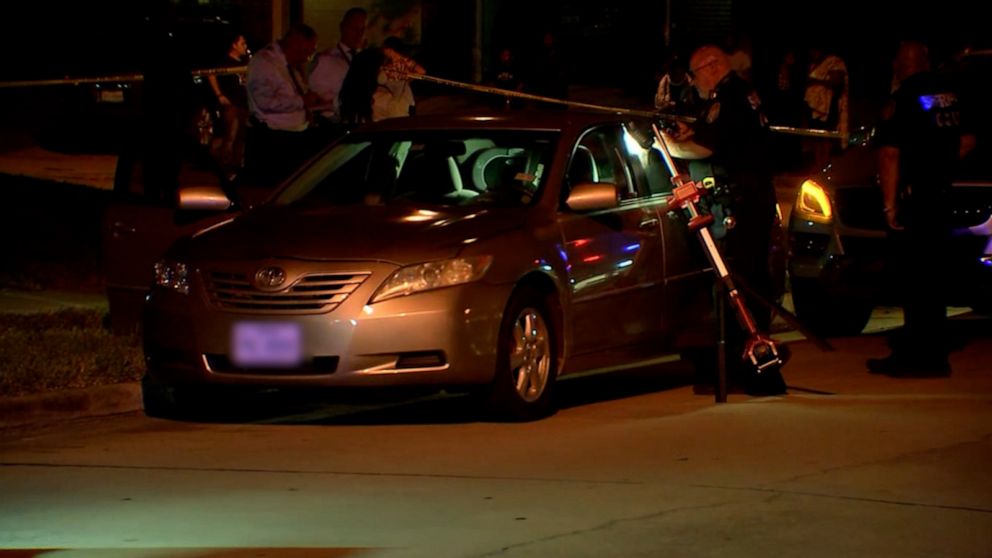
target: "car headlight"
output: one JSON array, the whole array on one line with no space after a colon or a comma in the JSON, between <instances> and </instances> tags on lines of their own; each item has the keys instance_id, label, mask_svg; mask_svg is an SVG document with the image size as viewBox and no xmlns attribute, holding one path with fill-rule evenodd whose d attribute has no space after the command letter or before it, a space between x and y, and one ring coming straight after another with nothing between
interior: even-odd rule
<instances>
[{"instance_id":1,"label":"car headlight","mask_svg":"<svg viewBox=\"0 0 992 558\"><path fill-rule=\"evenodd\" d=\"M154 265L155 285L173 290L185 295L189 293L189 270L187 264L166 260L161 260Z\"/></svg>"},{"instance_id":2,"label":"car headlight","mask_svg":"<svg viewBox=\"0 0 992 558\"><path fill-rule=\"evenodd\" d=\"M371 304L395 297L472 282L478 280L486 273L492 262L492 256L478 256L452 259L438 262L431 262L403 267L394 272L379 288L371 299Z\"/></svg>"},{"instance_id":3,"label":"car headlight","mask_svg":"<svg viewBox=\"0 0 992 558\"><path fill-rule=\"evenodd\" d=\"M817 220L828 220L832 218L832 212L830 199L824 188L813 180L807 180L802 183L795 206L795 210L799 216L809 219L810 218Z\"/></svg>"}]
</instances>

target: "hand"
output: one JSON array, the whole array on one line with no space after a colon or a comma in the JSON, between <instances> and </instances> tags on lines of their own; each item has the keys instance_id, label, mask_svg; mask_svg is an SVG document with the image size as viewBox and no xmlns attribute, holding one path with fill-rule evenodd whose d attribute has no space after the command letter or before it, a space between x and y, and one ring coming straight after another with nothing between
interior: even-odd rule
<instances>
[{"instance_id":1,"label":"hand","mask_svg":"<svg viewBox=\"0 0 992 558\"><path fill-rule=\"evenodd\" d=\"M231 106L232 104L230 100L225 96L223 95L219 95L218 97L218 101L221 106Z\"/></svg>"},{"instance_id":2,"label":"hand","mask_svg":"<svg viewBox=\"0 0 992 558\"><path fill-rule=\"evenodd\" d=\"M694 130L687 124L681 121L676 121L676 126L671 128L669 132L671 139L677 142L684 142L690 140L694 134Z\"/></svg>"}]
</instances>

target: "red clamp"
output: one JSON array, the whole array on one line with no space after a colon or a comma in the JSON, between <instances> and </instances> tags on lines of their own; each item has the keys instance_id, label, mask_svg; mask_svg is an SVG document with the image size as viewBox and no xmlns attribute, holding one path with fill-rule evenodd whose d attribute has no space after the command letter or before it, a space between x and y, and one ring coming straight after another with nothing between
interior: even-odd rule
<instances>
[{"instance_id":1,"label":"red clamp","mask_svg":"<svg viewBox=\"0 0 992 558\"><path fill-rule=\"evenodd\" d=\"M673 197L669 203L670 207L689 210L690 218L688 224L689 230L696 230L700 228L708 226L714 222L714 217L710 214L703 215L698 212L696 205L700 200L702 188L696 183L692 181L686 176L682 174L672 177L672 182L675 187L673 191Z\"/></svg>"}]
</instances>

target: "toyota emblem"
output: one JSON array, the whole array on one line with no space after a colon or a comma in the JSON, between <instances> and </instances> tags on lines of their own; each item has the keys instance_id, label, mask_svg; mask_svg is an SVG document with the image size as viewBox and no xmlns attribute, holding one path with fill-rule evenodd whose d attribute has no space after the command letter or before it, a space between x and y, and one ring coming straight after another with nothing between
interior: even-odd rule
<instances>
[{"instance_id":1,"label":"toyota emblem","mask_svg":"<svg viewBox=\"0 0 992 558\"><path fill-rule=\"evenodd\" d=\"M262 288L275 288L280 286L286 281L286 273L282 268L276 267L266 267L258 270L255 275L255 279L256 285Z\"/></svg>"}]
</instances>

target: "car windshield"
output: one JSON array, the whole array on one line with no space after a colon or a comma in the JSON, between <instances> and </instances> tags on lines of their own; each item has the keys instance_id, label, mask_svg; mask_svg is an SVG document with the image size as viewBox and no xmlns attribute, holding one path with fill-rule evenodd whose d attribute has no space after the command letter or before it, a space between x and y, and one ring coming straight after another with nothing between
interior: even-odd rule
<instances>
[{"instance_id":1,"label":"car windshield","mask_svg":"<svg viewBox=\"0 0 992 558\"><path fill-rule=\"evenodd\" d=\"M313 207L357 204L388 205L400 203L471 206L526 206L536 199L545 180L556 135L546 132L510 131L480 131L462 132L450 131L418 131L357 135L347 138L329 150L304 171L275 198L274 204Z\"/></svg>"}]
</instances>

